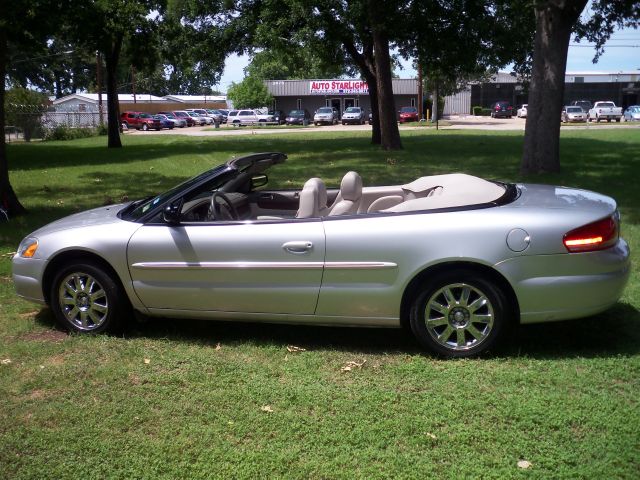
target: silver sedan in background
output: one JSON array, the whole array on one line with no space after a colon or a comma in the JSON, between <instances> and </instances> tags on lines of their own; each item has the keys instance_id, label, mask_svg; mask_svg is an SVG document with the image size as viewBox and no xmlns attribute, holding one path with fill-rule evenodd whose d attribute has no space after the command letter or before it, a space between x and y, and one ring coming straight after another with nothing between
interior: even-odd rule
<instances>
[{"instance_id":1,"label":"silver sedan in background","mask_svg":"<svg viewBox=\"0 0 640 480\"><path fill-rule=\"evenodd\" d=\"M446 357L476 356L494 347L509 324L557 321L596 314L612 306L621 295L630 274L629 246L619 235L620 217L615 200L593 192L556 186L492 182L460 173L424 176L402 185L364 186L357 172L346 172L339 188L327 188L320 178L309 178L301 189L283 190L268 189L267 170L287 160L282 153L260 153L233 159L156 196L128 203L101 207L54 221L25 237L13 259L13 277L18 295L51 308L60 324L73 332L92 333L118 329L131 318L131 308L150 317L188 318L377 327L407 327L423 347Z\"/></svg>"},{"instance_id":2,"label":"silver sedan in background","mask_svg":"<svg viewBox=\"0 0 640 480\"><path fill-rule=\"evenodd\" d=\"M629 106L625 111L623 115L623 120L626 121L640 121L640 106L636 105L632 106Z\"/></svg>"}]
</instances>

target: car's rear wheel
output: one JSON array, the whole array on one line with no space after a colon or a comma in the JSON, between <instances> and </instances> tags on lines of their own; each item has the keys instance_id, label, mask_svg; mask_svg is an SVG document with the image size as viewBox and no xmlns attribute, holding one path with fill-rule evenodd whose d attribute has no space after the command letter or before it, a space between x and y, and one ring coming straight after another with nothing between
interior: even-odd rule
<instances>
[{"instance_id":1,"label":"car's rear wheel","mask_svg":"<svg viewBox=\"0 0 640 480\"><path fill-rule=\"evenodd\" d=\"M125 295L120 286L103 268L91 262L82 262L66 266L56 275L52 284L50 293L51 307L58 322L69 331L81 333L97 333L116 330L120 327L128 305Z\"/></svg>"},{"instance_id":2,"label":"car's rear wheel","mask_svg":"<svg viewBox=\"0 0 640 480\"><path fill-rule=\"evenodd\" d=\"M503 292L492 282L476 272L465 270L456 270L438 276L423 285L413 303L410 314L410 325L412 331L422 346L442 356L454 358L474 357L481 354L495 345L507 323L509 313L508 302Z\"/></svg>"}]
</instances>

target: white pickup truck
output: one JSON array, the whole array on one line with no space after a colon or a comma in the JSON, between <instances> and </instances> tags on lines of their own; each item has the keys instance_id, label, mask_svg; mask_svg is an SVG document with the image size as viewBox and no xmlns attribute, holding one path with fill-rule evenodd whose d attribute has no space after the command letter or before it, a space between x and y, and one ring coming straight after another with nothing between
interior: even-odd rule
<instances>
[{"instance_id":1,"label":"white pickup truck","mask_svg":"<svg viewBox=\"0 0 640 480\"><path fill-rule=\"evenodd\" d=\"M259 124L266 124L275 123L274 115L262 114L254 110L246 110L239 110L236 116L234 116L230 123L234 126L246 125Z\"/></svg>"},{"instance_id":2,"label":"white pickup truck","mask_svg":"<svg viewBox=\"0 0 640 480\"><path fill-rule=\"evenodd\" d=\"M588 112L588 122L594 121L599 122L604 119L610 122L615 119L617 123L621 121L622 113L622 108L617 106L611 101L597 101L594 105Z\"/></svg>"}]
</instances>

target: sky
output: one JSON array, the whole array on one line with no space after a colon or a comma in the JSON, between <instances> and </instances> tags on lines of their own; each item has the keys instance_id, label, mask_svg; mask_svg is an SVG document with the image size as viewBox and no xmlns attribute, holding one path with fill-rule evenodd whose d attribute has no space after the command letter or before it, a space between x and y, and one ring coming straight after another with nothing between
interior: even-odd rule
<instances>
[{"instance_id":1,"label":"sky","mask_svg":"<svg viewBox=\"0 0 640 480\"><path fill-rule=\"evenodd\" d=\"M595 71L618 72L630 72L637 71L640 75L640 30L628 29L623 29L615 32L605 46L605 52L596 64L592 63L595 51L592 45L584 42L576 44L572 41L569 48L567 66L567 72L591 72ZM227 58L225 69L218 88L225 93L231 82L241 82L244 77L244 68L249 64L249 57L233 55ZM413 78L418 75L411 65L412 61L405 61L403 65L403 70L397 72L401 78Z\"/></svg>"}]
</instances>

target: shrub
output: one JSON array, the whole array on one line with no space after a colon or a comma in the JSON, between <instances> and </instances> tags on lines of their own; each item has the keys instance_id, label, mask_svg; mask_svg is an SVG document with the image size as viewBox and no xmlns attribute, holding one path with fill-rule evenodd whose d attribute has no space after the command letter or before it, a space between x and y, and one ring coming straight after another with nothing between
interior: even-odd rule
<instances>
[{"instance_id":1,"label":"shrub","mask_svg":"<svg viewBox=\"0 0 640 480\"><path fill-rule=\"evenodd\" d=\"M484 116L490 116L492 110L489 108L482 108L481 115Z\"/></svg>"},{"instance_id":2,"label":"shrub","mask_svg":"<svg viewBox=\"0 0 640 480\"><path fill-rule=\"evenodd\" d=\"M483 107L481 106L473 106L472 109L472 115L477 116L481 116L482 114Z\"/></svg>"},{"instance_id":3,"label":"shrub","mask_svg":"<svg viewBox=\"0 0 640 480\"><path fill-rule=\"evenodd\" d=\"M98 133L96 129L92 128L75 128L64 126L57 126L53 128L46 130L43 138L45 141L58 140L69 140L96 136Z\"/></svg>"},{"instance_id":4,"label":"shrub","mask_svg":"<svg viewBox=\"0 0 640 480\"><path fill-rule=\"evenodd\" d=\"M100 123L96 129L96 134L99 136L104 136L108 135L108 126L106 123L102 123L101 125Z\"/></svg>"}]
</instances>

